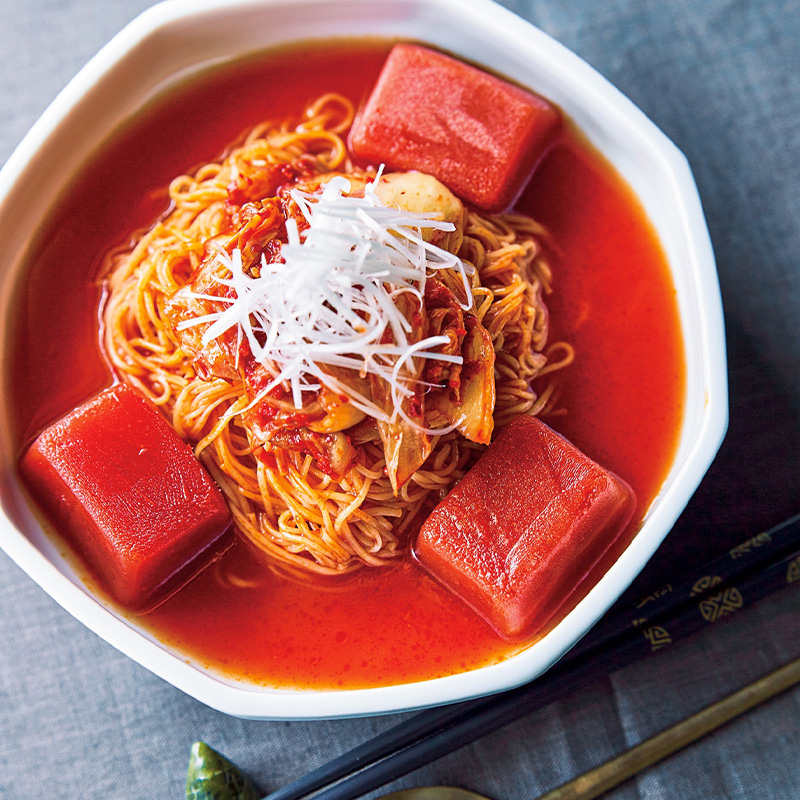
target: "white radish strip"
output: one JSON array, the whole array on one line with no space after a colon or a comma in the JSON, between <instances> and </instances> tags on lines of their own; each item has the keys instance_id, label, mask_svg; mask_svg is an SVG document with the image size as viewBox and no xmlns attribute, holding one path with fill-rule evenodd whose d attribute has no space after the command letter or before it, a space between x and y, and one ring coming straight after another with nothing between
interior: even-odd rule
<instances>
[{"instance_id":1,"label":"white radish strip","mask_svg":"<svg viewBox=\"0 0 800 800\"><path fill-rule=\"evenodd\" d=\"M381 172L366 186L364 197L349 197L350 182L340 175L330 180L319 193L307 193L296 189L289 193L309 226L300 233L294 219L286 220L287 242L281 249L282 263L267 263L262 256L259 277L252 277L243 270L241 251L218 252L217 260L231 275L215 279L234 293L230 298L189 292L195 299L217 301L222 310L180 323L179 328L205 323L204 345L235 328L238 340L246 339L254 358L274 376L266 392L280 384L288 384L295 407L302 408L304 392L318 391L320 383L345 396L361 411L385 421L387 414L347 384L328 375L323 367L346 367L365 377L372 373L389 384L395 414L414 427L435 435L451 429L423 429L402 411L403 399L413 395L417 380L404 374L403 367L415 359L431 359L460 364L463 358L434 352L448 337L431 337L412 343L413 321L405 317L394 300L405 291L422 301L427 278L440 269L457 269L467 294L467 309L473 305L468 276L473 270L453 254L422 239L422 228L450 231L455 227L428 214L404 211L382 203L374 191Z\"/></svg>"}]
</instances>

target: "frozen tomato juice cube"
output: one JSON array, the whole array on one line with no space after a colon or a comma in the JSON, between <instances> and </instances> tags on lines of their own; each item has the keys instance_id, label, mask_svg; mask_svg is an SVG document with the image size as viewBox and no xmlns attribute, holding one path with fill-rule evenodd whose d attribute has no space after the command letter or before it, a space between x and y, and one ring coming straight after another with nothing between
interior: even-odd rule
<instances>
[{"instance_id":1,"label":"frozen tomato juice cube","mask_svg":"<svg viewBox=\"0 0 800 800\"><path fill-rule=\"evenodd\" d=\"M626 483L584 455L568 441L533 417L521 416L508 425L459 484L445 497L422 526L416 545L417 558L427 570L481 614L501 635L514 640L536 634L570 595L627 525L635 506L635 495Z\"/></svg>"},{"instance_id":2,"label":"frozen tomato juice cube","mask_svg":"<svg viewBox=\"0 0 800 800\"><path fill-rule=\"evenodd\" d=\"M46 429L34 442L21 461L21 471L33 494L67 541L117 603L138 611L152 606L198 571L227 544L231 516L220 490L176 432L150 402L122 383L107 389Z\"/></svg>"},{"instance_id":3,"label":"frozen tomato juice cube","mask_svg":"<svg viewBox=\"0 0 800 800\"><path fill-rule=\"evenodd\" d=\"M349 139L351 149L359 159L376 164L384 163L391 169L416 169L435 176L464 200L489 211L499 211L508 207L520 193L538 161L552 143L560 126L560 112L544 99L458 60L418 45L398 44L391 51L373 90L354 122Z\"/></svg>"}]
</instances>

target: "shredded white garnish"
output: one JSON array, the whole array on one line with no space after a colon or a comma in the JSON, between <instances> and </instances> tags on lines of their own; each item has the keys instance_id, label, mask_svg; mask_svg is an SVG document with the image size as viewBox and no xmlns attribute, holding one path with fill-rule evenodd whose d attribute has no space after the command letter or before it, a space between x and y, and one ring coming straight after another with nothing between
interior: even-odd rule
<instances>
[{"instance_id":1,"label":"shredded white garnish","mask_svg":"<svg viewBox=\"0 0 800 800\"><path fill-rule=\"evenodd\" d=\"M322 385L349 398L353 405L373 417L387 421L400 417L413 424L401 407L404 399L415 394L410 376L421 372L407 368L411 359L436 359L461 365L463 358L436 352L436 348L449 342L447 336L432 336L419 341L408 341L413 327L394 302L404 292L423 300L426 279L440 269L459 270L467 296L466 309L473 305L468 277L472 269L451 253L422 239L422 228L452 232L454 225L424 213L408 212L382 203L375 190L381 171L367 186L363 198L347 196L352 184L341 175L330 180L319 194L292 190L291 195L309 226L300 234L294 219L286 222L288 242L281 249L283 263L268 263L262 254L259 277L252 277L244 272L240 250L218 253L217 258L230 272L230 278L217 278L218 282L232 289L231 298L194 294L197 299L212 299L227 306L223 311L180 322L179 328L208 323L203 336L204 345L233 328L246 339L255 359L274 376L259 398L283 383L290 389L295 407L302 408L304 392L317 392ZM362 375L376 374L390 386L394 412L390 415L352 387L326 373L324 366L350 369ZM387 330L392 334L389 344L382 341Z\"/></svg>"}]
</instances>

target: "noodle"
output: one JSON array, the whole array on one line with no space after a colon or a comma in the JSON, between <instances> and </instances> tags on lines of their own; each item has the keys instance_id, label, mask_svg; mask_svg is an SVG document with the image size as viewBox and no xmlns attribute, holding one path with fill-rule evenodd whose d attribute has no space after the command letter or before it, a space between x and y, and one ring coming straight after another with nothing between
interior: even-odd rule
<instances>
[{"instance_id":1,"label":"noodle","mask_svg":"<svg viewBox=\"0 0 800 800\"><path fill-rule=\"evenodd\" d=\"M165 305L192 277L208 254L209 241L230 231L244 202L262 200L274 194L270 181L275 169L292 168L298 176L330 171L353 172L342 134L349 128L354 113L348 99L331 93L316 100L299 123L264 123L254 128L218 162L204 164L191 175L178 176L169 186L170 209L165 216L139 238L134 247L109 253L106 265L107 297L103 311L105 351L116 373L159 405L180 435L194 444L196 453L223 490L239 532L275 564L321 574L342 574L364 566L380 567L402 555L410 530L466 471L484 449L455 431L433 437L432 450L423 465L394 493L386 469L386 455L373 425L347 429L359 457L344 475L335 478L307 452L276 447L265 450L244 421L252 400L240 378L214 376L187 353L165 317ZM513 214L487 216L469 210L458 257L475 268L471 278L475 316L488 332L495 351L495 428L501 427L517 414L538 414L553 408L555 400L552 382L538 396L530 381L572 361L570 345L560 342L546 351L549 318L541 296L550 290L551 272L541 254L539 241L546 233L533 219ZM259 224L273 224L277 209L264 200Z\"/></svg>"}]
</instances>

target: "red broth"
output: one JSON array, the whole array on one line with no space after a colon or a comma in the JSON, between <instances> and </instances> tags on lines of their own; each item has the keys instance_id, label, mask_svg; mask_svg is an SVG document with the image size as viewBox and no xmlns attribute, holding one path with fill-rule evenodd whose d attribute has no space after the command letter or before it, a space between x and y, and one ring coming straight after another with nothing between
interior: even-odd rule
<instances>
[{"instance_id":1,"label":"red broth","mask_svg":"<svg viewBox=\"0 0 800 800\"><path fill-rule=\"evenodd\" d=\"M20 454L38 431L112 382L98 345L99 264L108 248L125 243L166 208L165 188L173 177L219 155L230 141L261 119L297 115L308 100L332 90L360 102L370 90L389 48L386 43L348 43L284 50L205 73L153 103L112 137L81 171L31 249L26 279L18 288L19 319L11 335L11 384L15 387L12 424ZM608 164L573 132L568 132L542 163L517 207L548 226L553 242L554 293L548 298L553 340L567 339L577 348L576 362L558 375L562 413L545 420L595 460L621 475L635 488L639 501L635 517L617 551L629 541L664 479L676 447L683 406L685 370L675 296L662 249L636 198ZM412 561L349 578L295 582L272 571L242 542L152 613L134 620L194 661L235 678L283 688L360 688L427 679L472 669L507 658L521 649L502 640L466 606L427 577ZM561 608L560 617L586 592L594 576Z\"/></svg>"}]
</instances>

